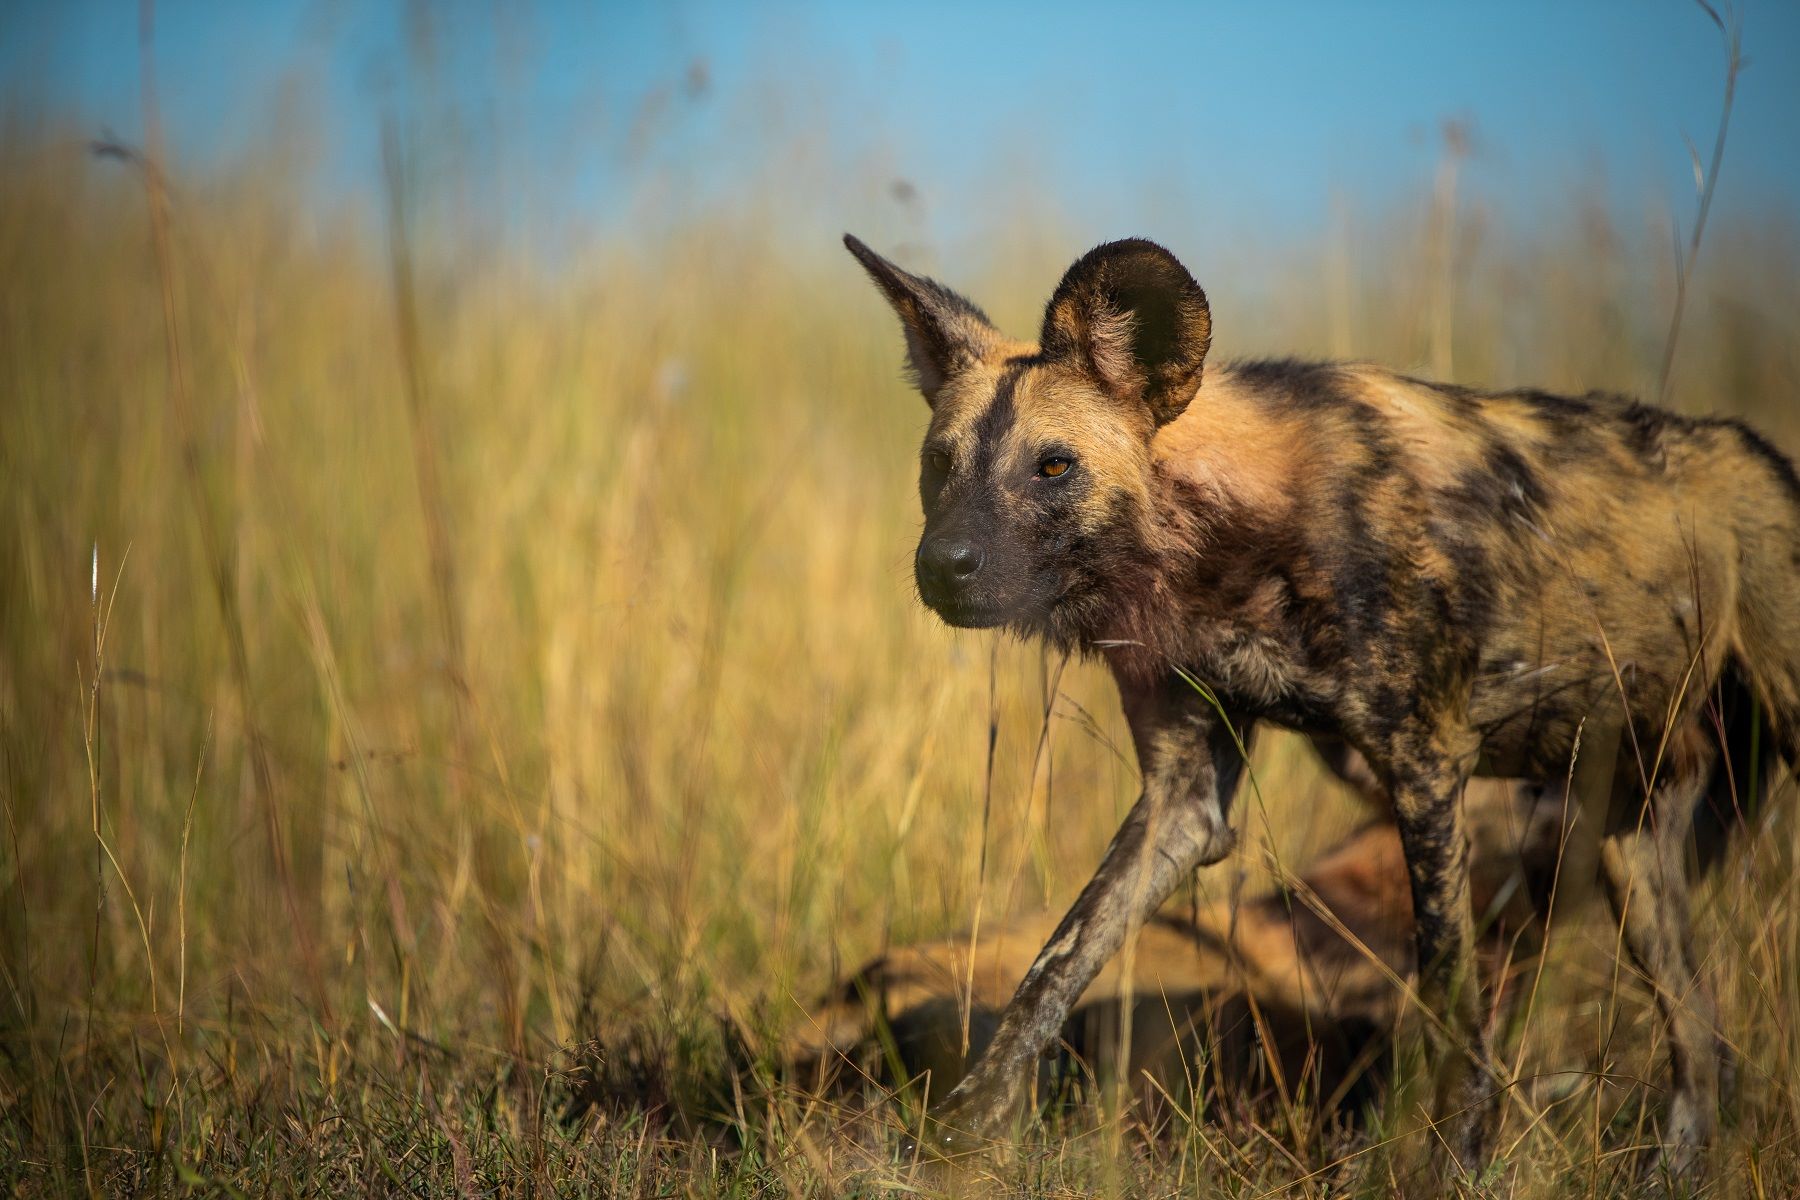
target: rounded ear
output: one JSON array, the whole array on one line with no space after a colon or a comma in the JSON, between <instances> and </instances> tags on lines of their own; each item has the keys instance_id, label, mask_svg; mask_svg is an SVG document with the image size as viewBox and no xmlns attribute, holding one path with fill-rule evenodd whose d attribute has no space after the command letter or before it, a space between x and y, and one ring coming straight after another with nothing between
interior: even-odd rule
<instances>
[{"instance_id":1,"label":"rounded ear","mask_svg":"<svg viewBox=\"0 0 1800 1200\"><path fill-rule=\"evenodd\" d=\"M1198 389L1210 340L1210 312L1204 292L1175 256L1163 247L1144 239L1127 239L1101 245L1080 258L1065 275L1049 302L1040 341L1044 355L1076 362L1109 394L1124 402L1145 404L1158 427L1180 415Z\"/></svg>"},{"instance_id":2,"label":"rounded ear","mask_svg":"<svg viewBox=\"0 0 1800 1200\"><path fill-rule=\"evenodd\" d=\"M1000 337L984 313L971 302L937 282L903 270L848 233L843 242L870 275L901 319L905 336L909 368L915 382L929 404L934 402L945 381L961 368L980 358Z\"/></svg>"}]
</instances>

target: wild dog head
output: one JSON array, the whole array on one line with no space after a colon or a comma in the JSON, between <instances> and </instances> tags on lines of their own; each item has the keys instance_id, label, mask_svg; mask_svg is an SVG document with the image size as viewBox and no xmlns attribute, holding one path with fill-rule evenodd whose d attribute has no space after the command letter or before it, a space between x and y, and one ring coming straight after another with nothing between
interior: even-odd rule
<instances>
[{"instance_id":1,"label":"wild dog head","mask_svg":"<svg viewBox=\"0 0 1800 1200\"><path fill-rule=\"evenodd\" d=\"M1037 345L1008 339L972 303L940 284L904 271L849 235L845 242L901 317L910 371L932 411L920 458L920 490L925 522L915 558L915 578L921 599L952 626L1006 626L1071 644L1103 633L1109 593L1126 586L1152 548L1152 437L1183 412L1199 386L1210 337L1210 315L1204 292L1170 251L1140 238L1113 242L1092 250L1071 266L1049 301Z\"/></svg>"}]
</instances>

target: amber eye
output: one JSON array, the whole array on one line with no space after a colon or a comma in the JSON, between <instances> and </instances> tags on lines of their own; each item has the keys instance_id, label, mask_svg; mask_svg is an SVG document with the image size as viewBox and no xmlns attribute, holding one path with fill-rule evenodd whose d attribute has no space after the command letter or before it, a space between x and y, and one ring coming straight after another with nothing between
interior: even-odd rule
<instances>
[{"instance_id":1,"label":"amber eye","mask_svg":"<svg viewBox=\"0 0 1800 1200\"><path fill-rule=\"evenodd\" d=\"M1038 470L1039 475L1050 478L1056 478L1065 475L1073 465L1073 459L1057 456L1047 458L1040 463Z\"/></svg>"},{"instance_id":2,"label":"amber eye","mask_svg":"<svg viewBox=\"0 0 1800 1200\"><path fill-rule=\"evenodd\" d=\"M925 456L927 465L932 472L941 475L949 472L951 465L950 455L942 451L930 451Z\"/></svg>"}]
</instances>

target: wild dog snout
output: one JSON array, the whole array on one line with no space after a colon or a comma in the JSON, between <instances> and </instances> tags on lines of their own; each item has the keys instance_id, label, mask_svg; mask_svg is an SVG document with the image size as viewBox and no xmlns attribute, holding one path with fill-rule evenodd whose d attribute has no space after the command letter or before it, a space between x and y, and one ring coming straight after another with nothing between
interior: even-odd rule
<instances>
[{"instance_id":1,"label":"wild dog snout","mask_svg":"<svg viewBox=\"0 0 1800 1200\"><path fill-rule=\"evenodd\" d=\"M978 575L985 561L985 552L971 538L957 535L936 535L923 539L917 552L916 573L922 597L931 606L947 605L954 606L964 601L968 589Z\"/></svg>"}]
</instances>

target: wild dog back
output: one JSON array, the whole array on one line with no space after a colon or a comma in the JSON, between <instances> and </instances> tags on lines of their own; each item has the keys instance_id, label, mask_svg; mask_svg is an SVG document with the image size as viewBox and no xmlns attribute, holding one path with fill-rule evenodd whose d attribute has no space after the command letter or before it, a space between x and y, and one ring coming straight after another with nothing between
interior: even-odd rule
<instances>
[{"instance_id":1,"label":"wild dog back","mask_svg":"<svg viewBox=\"0 0 1800 1200\"><path fill-rule=\"evenodd\" d=\"M1286 360L1235 364L1211 374L1182 415L1158 431L1151 450L1167 503L1217 515L1208 524L1234 535L1189 558L1194 577L1177 590L1193 600L1182 635L1221 688L1305 727L1346 702L1399 710L1409 704L1404 681L1375 682L1359 700L1342 686L1382 667L1383 649L1455 631L1470 670L1470 714L1484 736L1484 771L1531 776L1566 765L1576 724L1623 694L1646 733L1658 732L1697 660L1716 665L1741 648L1736 613L1742 559L1771 553L1787 564L1800 540L1794 476L1786 460L1740 422L1684 418L1605 394L1573 398L1532 391L1486 393L1424 382L1367 364L1317 364ZM1245 557L1298 563L1283 575L1257 569ZM1408 621L1431 626L1410 638ZM1699 701L1699 687L1678 708Z\"/></svg>"}]
</instances>

